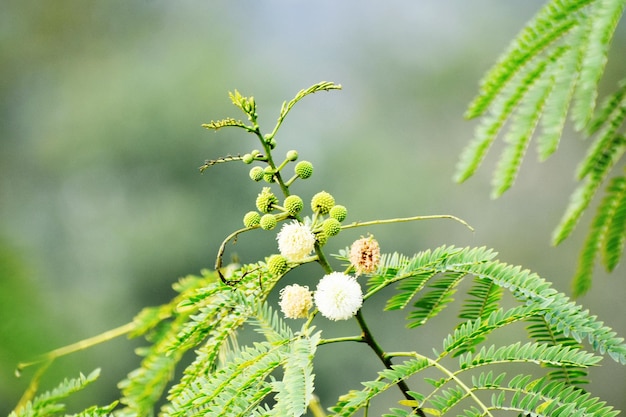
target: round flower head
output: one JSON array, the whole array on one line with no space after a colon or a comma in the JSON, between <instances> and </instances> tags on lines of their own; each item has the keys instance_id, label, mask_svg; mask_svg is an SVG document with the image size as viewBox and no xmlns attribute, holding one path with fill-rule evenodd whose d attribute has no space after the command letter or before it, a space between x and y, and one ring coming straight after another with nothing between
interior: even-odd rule
<instances>
[{"instance_id":1,"label":"round flower head","mask_svg":"<svg viewBox=\"0 0 626 417\"><path fill-rule=\"evenodd\" d=\"M371 236L359 239L352 244L349 257L350 262L355 269L357 274L366 273L372 273L377 269L380 262L380 248L378 242Z\"/></svg>"},{"instance_id":2,"label":"round flower head","mask_svg":"<svg viewBox=\"0 0 626 417\"><path fill-rule=\"evenodd\" d=\"M278 246L281 255L291 262L300 262L307 258L314 249L315 241L315 236L309 226L302 224L297 221L292 221L294 222L284 224L277 236Z\"/></svg>"},{"instance_id":3,"label":"round flower head","mask_svg":"<svg viewBox=\"0 0 626 417\"><path fill-rule=\"evenodd\" d=\"M290 215L294 216L298 213L303 209L303 202L301 198L299 196L295 195L291 195L286 198L284 202L284 206L287 211Z\"/></svg>"},{"instance_id":4,"label":"round flower head","mask_svg":"<svg viewBox=\"0 0 626 417\"><path fill-rule=\"evenodd\" d=\"M345 206L341 205L335 205L330 209L329 213L330 217L334 218L340 222L342 222L346 219L347 215L347 210Z\"/></svg>"},{"instance_id":5,"label":"round flower head","mask_svg":"<svg viewBox=\"0 0 626 417\"><path fill-rule=\"evenodd\" d=\"M361 288L359 284L354 277L338 272L332 272L322 278L318 284L314 297L315 304L322 315L327 318L334 321L348 319L355 315L362 305L363 301L363 296Z\"/></svg>"},{"instance_id":6,"label":"round flower head","mask_svg":"<svg viewBox=\"0 0 626 417\"><path fill-rule=\"evenodd\" d=\"M258 212L254 211L249 211L251 212L246 213L243 219L244 226L247 227L253 227L259 225L260 223L261 216Z\"/></svg>"},{"instance_id":7,"label":"round flower head","mask_svg":"<svg viewBox=\"0 0 626 417\"><path fill-rule=\"evenodd\" d=\"M264 230L271 230L275 228L277 224L277 221L275 216L271 214L264 214L260 219L260 227Z\"/></svg>"},{"instance_id":8,"label":"round flower head","mask_svg":"<svg viewBox=\"0 0 626 417\"><path fill-rule=\"evenodd\" d=\"M335 205L335 201L332 195L325 191L321 191L313 196L311 202L311 207L312 211L317 212L321 214L328 214L331 208Z\"/></svg>"},{"instance_id":9,"label":"round flower head","mask_svg":"<svg viewBox=\"0 0 626 417\"><path fill-rule=\"evenodd\" d=\"M249 174L249 175L252 180L257 182L263 179L264 175L264 171L262 167L259 166L255 166L250 169Z\"/></svg>"},{"instance_id":10,"label":"round flower head","mask_svg":"<svg viewBox=\"0 0 626 417\"><path fill-rule=\"evenodd\" d=\"M256 205L259 211L263 213L268 213L273 210L273 204L277 204L278 200L276 196L272 193L270 187L264 187L261 193L258 194L256 201Z\"/></svg>"},{"instance_id":11,"label":"round flower head","mask_svg":"<svg viewBox=\"0 0 626 417\"><path fill-rule=\"evenodd\" d=\"M280 298L279 305L286 318L298 319L299 318L306 318L308 313L312 306L312 296L308 287L295 284L287 286L280 290Z\"/></svg>"},{"instance_id":12,"label":"round flower head","mask_svg":"<svg viewBox=\"0 0 626 417\"><path fill-rule=\"evenodd\" d=\"M285 273L288 269L287 260L283 256L274 254L270 256L267 261L267 266L269 272L275 275L281 275Z\"/></svg>"},{"instance_id":13,"label":"round flower head","mask_svg":"<svg viewBox=\"0 0 626 417\"><path fill-rule=\"evenodd\" d=\"M305 179L310 178L313 172L313 165L308 161L301 161L296 164L294 169L295 173L299 178Z\"/></svg>"},{"instance_id":14,"label":"round flower head","mask_svg":"<svg viewBox=\"0 0 626 417\"><path fill-rule=\"evenodd\" d=\"M341 230L341 226L340 222L336 219L331 217L331 218L326 219L322 224L322 229L325 234L330 237L331 236L336 236L340 231Z\"/></svg>"}]
</instances>

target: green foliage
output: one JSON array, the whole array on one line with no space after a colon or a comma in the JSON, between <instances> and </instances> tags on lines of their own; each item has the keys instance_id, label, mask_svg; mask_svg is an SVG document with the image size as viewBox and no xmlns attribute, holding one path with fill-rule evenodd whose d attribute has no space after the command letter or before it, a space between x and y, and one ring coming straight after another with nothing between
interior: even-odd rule
<instances>
[{"instance_id":1,"label":"green foliage","mask_svg":"<svg viewBox=\"0 0 626 417\"><path fill-rule=\"evenodd\" d=\"M449 218L469 227L464 221L449 215L422 216L345 224L329 214L336 200L323 190L313 195L310 218L281 206L270 186L261 191L275 197L258 209L272 212L276 225L284 223L276 236L280 255L268 253L266 260L248 264L221 265L227 243L250 231L263 228L253 223L226 236L217 253L214 271L204 270L200 276L187 276L174 285L177 295L168 303L142 310L125 329L131 337L145 337L149 345L137 351L144 359L119 385L121 396L118 403L87 409L79 415L153 416L178 417L192 415L215 416L301 416L310 411L317 417L326 415L316 404L314 358L323 345L348 342L363 344L372 351L371 359L382 362L384 368L363 383L363 390L350 390L328 409L336 416L350 416L380 400L381 394L398 387L401 407L389 407L389 416L461 414L467 416L491 416L496 409L540 416L569 415L614 416L617 412L581 388L587 381L587 369L598 365L605 354L620 364L626 364L626 345L621 337L538 275L496 260L496 252L487 248L443 246L408 256L395 253L381 255L378 243L370 235L367 245L354 245L335 257L347 264L343 273L335 270L324 254L324 245L343 229L436 218ZM406 332L424 336L424 324L441 316L454 301L459 287L467 277L472 284L461 304L458 324L440 341L434 341L428 356L409 344L404 352L388 352L367 325L368 300L389 293L384 310L407 310ZM275 164L272 155L278 126L296 102L310 93L339 88L325 81L301 92L282 108L275 130L267 136L260 131L254 99L235 92L229 97L247 116L253 125L224 124L241 127L259 140L265 153L255 150L240 158L220 158L220 162L263 162L286 200L298 175L284 181L280 170L297 159L292 151L283 163ZM58 401L95 380L96 374L65 382L58 388L22 402L13 416L48 416L64 411ZM279 314L268 298L285 274L311 262L321 266L325 286L311 294L308 288L295 283L278 291L284 317L306 319L296 329ZM324 339L313 323L323 317L333 320L355 319L360 335ZM527 324L529 343L516 340L495 345L489 337L518 323ZM501 368L515 370L518 365L538 365L538 377L526 376L525 370L510 377ZM46 364L73 349L61 349L42 356ZM624 225L623 213L616 209L609 215L614 223ZM623 185L616 180L613 200L623 199ZM365 295L355 275L369 275ZM517 305L505 309L502 301L507 291ZM624 243L607 231L606 241L615 247ZM409 386L417 377L427 383L415 390ZM338 231L331 233L323 226L330 218ZM278 268L269 260L284 257L284 267ZM341 220L349 211L343 206ZM318 308L311 312L312 300Z\"/></svg>"},{"instance_id":2,"label":"green foliage","mask_svg":"<svg viewBox=\"0 0 626 417\"><path fill-rule=\"evenodd\" d=\"M465 181L477 170L497 136L503 134L506 145L493 175L492 197L499 197L513 185L529 144L539 125L542 130L536 136L539 159L544 160L557 150L568 113L570 113L576 130L585 130L586 134L596 136L578 170L577 176L581 183L572 194L569 204L553 235L553 243L558 244L570 235L611 170L622 158L625 148L624 136L619 132L623 129L626 115L625 82L605 102L594 117L599 83L605 68L612 36L623 13L626 2L619 0L572 1L552 0L529 22L482 81L479 94L470 105L465 116L469 118L482 117L476 130L475 136L460 157L455 178L459 182ZM607 219L611 217L604 206L596 212L590 236L580 256L580 265L574 279L574 293L579 296L590 288L591 279L598 243L606 231ZM612 271L623 252L623 246L612 244L604 247L607 269ZM626 230L622 228L611 232L620 235L617 241L623 240ZM615 207L619 200L607 202ZM607 193L613 192L609 185Z\"/></svg>"},{"instance_id":3,"label":"green foliage","mask_svg":"<svg viewBox=\"0 0 626 417\"><path fill-rule=\"evenodd\" d=\"M86 376L81 374L78 378L66 379L56 387L39 395L32 400L27 402L21 408L14 411L10 414L10 417L32 417L53 415L64 412L66 408L60 401L81 390L95 381L99 376L101 370L97 369ZM95 416L108 415L115 407L118 403L114 403L103 407L91 407L76 415L77 416Z\"/></svg>"}]
</instances>

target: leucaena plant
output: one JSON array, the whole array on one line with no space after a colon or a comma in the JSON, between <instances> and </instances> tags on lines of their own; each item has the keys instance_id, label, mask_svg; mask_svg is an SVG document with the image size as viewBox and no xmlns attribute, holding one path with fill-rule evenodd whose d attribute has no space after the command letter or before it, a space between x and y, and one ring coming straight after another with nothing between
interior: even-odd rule
<instances>
[{"instance_id":1,"label":"leucaena plant","mask_svg":"<svg viewBox=\"0 0 626 417\"><path fill-rule=\"evenodd\" d=\"M463 415L469 417L505 415L614 417L618 412L585 390L589 368L598 365L605 355L622 364L626 363L626 346L617 334L533 272L497 261L495 252L486 248L443 246L409 255L384 250L373 235L367 234L354 241L344 241L345 249L331 256L326 253L328 241L342 242L344 230L430 219L452 219L472 230L463 220L451 215L422 215L401 218L349 222L349 204L320 187L312 196L297 193L299 182L315 180L313 164L291 149L283 154L278 131L288 113L300 99L314 93L341 89L339 85L323 81L299 92L293 100L283 103L276 125L266 134L259 127L256 101L235 91L229 98L247 117L247 122L229 117L203 125L208 129L237 128L254 140L245 153L206 161L201 170L223 163L244 163L248 179L258 184L257 195L242 196L241 225L223 240L215 256L214 269L181 279L174 287L178 293L170 303L144 309L131 323L88 341L51 352L36 361L19 365L21 369L39 363L44 370L55 358L122 334L145 336L150 346L141 350L142 364L118 384L122 394L117 402L84 410L83 415L154 416L302 416L336 416L367 415L372 409L385 410L387 416L421 416ZM372 354L361 360L376 363L380 369L358 387L348 387L340 398L317 398L314 361L319 350L332 343L351 350L357 344L365 345ZM404 350L392 352L366 316L381 314L369 301L386 296L384 311L407 310L406 334L396 338L404 343ZM12 416L46 415L52 403L92 382L98 373L65 382L52 392L33 397L38 378L19 404ZM223 259L228 244L236 239L255 239L253 230L271 234L275 240L262 260L225 265ZM432 341L423 326L448 309L464 280L470 280L461 299L457 320L443 340L434 341L430 350L422 351L412 340ZM360 332L327 339L316 326L322 319L332 326L336 321L354 320ZM526 332L514 340L509 337L490 338L501 329L526 323ZM299 267L311 263L320 265L317 282L302 282ZM245 345L238 337L244 325L256 329L260 339ZM381 394L395 389L398 397L390 403ZM288 273L293 277L289 286L280 282ZM267 297L276 291L279 301L271 303ZM516 303L501 301L507 291Z\"/></svg>"}]
</instances>

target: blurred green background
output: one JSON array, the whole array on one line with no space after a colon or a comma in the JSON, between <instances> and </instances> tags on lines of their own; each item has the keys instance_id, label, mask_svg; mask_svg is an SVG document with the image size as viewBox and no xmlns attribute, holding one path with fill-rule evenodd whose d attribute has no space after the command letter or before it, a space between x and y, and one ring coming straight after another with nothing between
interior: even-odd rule
<instances>
[{"instance_id":1,"label":"blurred green background","mask_svg":"<svg viewBox=\"0 0 626 417\"><path fill-rule=\"evenodd\" d=\"M106 2L2 0L0 10L0 414L7 414L15 405L33 371L18 380L13 373L17 362L129 322L141 307L166 301L173 295L170 284L180 277L213 265L218 246L226 235L240 226L243 214L253 208L259 185L248 180L248 166L239 163L223 164L200 174L197 168L207 159L250 151L259 145L239 130L204 131L200 124L230 116L241 117L226 95L235 89L256 97L262 128L272 129L281 104L301 89L326 79L343 85L343 91L316 94L297 104L278 135L278 156L293 148L315 165L315 175L295 188L305 198L324 188L349 209L349 221L431 214L455 214L476 227L474 234L453 221L439 220L345 232L329 244L332 253L369 231L376 235L385 251L410 253L444 244L494 247L502 260L531 268L566 293L589 219L585 218L574 236L556 249L548 242L575 185L573 172L587 145L568 131L558 152L546 163L538 165L532 148L516 185L501 200L489 200L489 180L499 148L493 149L484 166L466 185L454 184L451 179L459 153L472 136L475 122L464 121L461 115L476 92L479 79L543 2L487 0L435 2L385 1L303 2L112 0ZM115 383L139 363L132 351L141 341L118 340L57 362L43 381L46 388L63 377L103 367L102 378L80 401L104 404L117 397ZM325 407L380 368L361 346L321 347L316 382ZM621 334L626 334L623 297L626 287L623 265L609 277L598 270L593 289L581 302ZM387 349L431 349L455 321L398 338L404 315L377 323L382 300L366 310ZM592 372L591 391L618 408L626 409L626 371L609 361ZM272 238L260 233L243 237L229 250L248 263L277 251ZM626 71L624 59L612 59L602 88L609 91ZM352 333L352 324L322 324L326 335ZM620 26L612 57L624 52L626 34ZM307 279L320 271L306 267L286 280Z\"/></svg>"}]
</instances>

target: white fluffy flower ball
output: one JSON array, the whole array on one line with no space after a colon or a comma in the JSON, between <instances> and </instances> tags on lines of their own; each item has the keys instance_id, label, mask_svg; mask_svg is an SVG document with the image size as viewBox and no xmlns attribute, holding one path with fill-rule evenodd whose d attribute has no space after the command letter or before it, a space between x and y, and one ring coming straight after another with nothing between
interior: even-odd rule
<instances>
[{"instance_id":1,"label":"white fluffy flower ball","mask_svg":"<svg viewBox=\"0 0 626 417\"><path fill-rule=\"evenodd\" d=\"M363 303L363 295L360 285L354 277L338 272L332 272L322 278L318 284L314 297L315 303L319 311L324 317L335 321L348 319L355 315Z\"/></svg>"},{"instance_id":2,"label":"white fluffy flower ball","mask_svg":"<svg viewBox=\"0 0 626 417\"><path fill-rule=\"evenodd\" d=\"M301 318L306 318L310 309L312 306L312 297L308 287L295 284L284 287L280 292L280 300L279 305L286 318L296 319Z\"/></svg>"},{"instance_id":3,"label":"white fluffy flower ball","mask_svg":"<svg viewBox=\"0 0 626 417\"><path fill-rule=\"evenodd\" d=\"M297 221L284 224L277 236L278 246L281 255L291 262L300 262L307 258L314 249L315 241L315 236L309 226L302 224Z\"/></svg>"}]
</instances>

